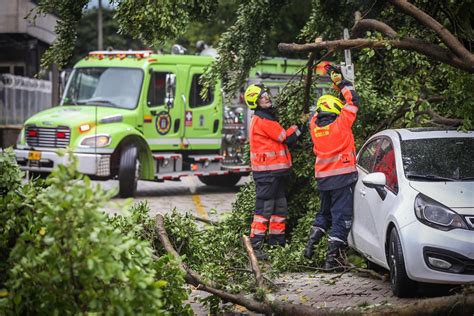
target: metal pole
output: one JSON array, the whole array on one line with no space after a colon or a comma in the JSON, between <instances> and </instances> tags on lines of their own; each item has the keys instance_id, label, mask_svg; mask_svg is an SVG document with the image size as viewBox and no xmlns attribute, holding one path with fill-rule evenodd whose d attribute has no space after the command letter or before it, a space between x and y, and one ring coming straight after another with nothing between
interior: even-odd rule
<instances>
[{"instance_id":1,"label":"metal pole","mask_svg":"<svg viewBox=\"0 0 474 316\"><path fill-rule=\"evenodd\" d=\"M103 39L102 14L102 0L98 0L98 18L97 22L98 38L98 50L103 50Z\"/></svg>"}]
</instances>

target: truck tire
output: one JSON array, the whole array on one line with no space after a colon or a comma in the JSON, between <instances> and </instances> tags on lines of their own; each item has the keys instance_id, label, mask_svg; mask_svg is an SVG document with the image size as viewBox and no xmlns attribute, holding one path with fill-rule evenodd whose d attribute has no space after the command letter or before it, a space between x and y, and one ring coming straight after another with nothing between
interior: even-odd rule
<instances>
[{"instance_id":1,"label":"truck tire","mask_svg":"<svg viewBox=\"0 0 474 316\"><path fill-rule=\"evenodd\" d=\"M119 195L123 198L134 197L136 193L138 179L139 177L139 167L138 152L137 147L133 146L128 146L123 149L120 159L118 178L119 180Z\"/></svg>"},{"instance_id":2,"label":"truck tire","mask_svg":"<svg viewBox=\"0 0 474 316\"><path fill-rule=\"evenodd\" d=\"M235 185L241 178L241 175L235 174L227 174L229 175L208 176L200 176L198 177L201 182L207 185L212 186L216 186L231 187Z\"/></svg>"}]
</instances>

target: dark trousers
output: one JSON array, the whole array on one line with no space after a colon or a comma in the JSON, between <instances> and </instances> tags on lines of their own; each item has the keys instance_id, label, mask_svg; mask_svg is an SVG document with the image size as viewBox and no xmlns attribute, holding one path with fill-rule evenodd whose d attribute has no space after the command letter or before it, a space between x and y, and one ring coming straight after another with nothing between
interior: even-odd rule
<instances>
[{"instance_id":1,"label":"dark trousers","mask_svg":"<svg viewBox=\"0 0 474 316\"><path fill-rule=\"evenodd\" d=\"M353 219L353 195L354 185L352 184L341 188L332 190L320 191L320 201L321 205L320 210L317 214L313 225L321 228L326 231L332 227L330 234L329 232L330 239L335 239L346 243Z\"/></svg>"},{"instance_id":2,"label":"dark trousers","mask_svg":"<svg viewBox=\"0 0 474 316\"><path fill-rule=\"evenodd\" d=\"M286 185L289 179L289 176L269 176L267 177L255 179L256 189L256 207L255 214L251 229L251 243L256 247L262 246L267 228L269 232L268 243L271 245L285 245L285 236L286 222L288 214L288 210L286 196Z\"/></svg>"}]
</instances>

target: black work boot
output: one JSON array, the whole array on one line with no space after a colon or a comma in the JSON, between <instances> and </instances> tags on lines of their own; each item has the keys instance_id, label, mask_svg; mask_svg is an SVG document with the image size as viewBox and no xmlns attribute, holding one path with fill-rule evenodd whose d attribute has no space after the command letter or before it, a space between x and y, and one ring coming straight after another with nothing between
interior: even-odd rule
<instances>
[{"instance_id":1,"label":"black work boot","mask_svg":"<svg viewBox=\"0 0 474 316\"><path fill-rule=\"evenodd\" d=\"M258 260L267 260L268 258L267 254L264 253L263 250L264 241L262 240L255 242L253 241L251 242L253 250L255 255Z\"/></svg>"},{"instance_id":2,"label":"black work boot","mask_svg":"<svg viewBox=\"0 0 474 316\"><path fill-rule=\"evenodd\" d=\"M341 254L341 253L345 247L345 243L341 241L334 240L330 240L328 244L328 249L327 253L326 260L323 267L326 270L330 270L339 271L343 268L341 268L343 265L343 260ZM335 269L338 268L339 266L339 269Z\"/></svg>"},{"instance_id":3,"label":"black work boot","mask_svg":"<svg viewBox=\"0 0 474 316\"><path fill-rule=\"evenodd\" d=\"M312 226L310 232L309 240L308 241L304 251L304 256L309 259L311 259L314 253L314 246L319 243L323 236L324 236L324 232L321 228L314 226Z\"/></svg>"}]
</instances>

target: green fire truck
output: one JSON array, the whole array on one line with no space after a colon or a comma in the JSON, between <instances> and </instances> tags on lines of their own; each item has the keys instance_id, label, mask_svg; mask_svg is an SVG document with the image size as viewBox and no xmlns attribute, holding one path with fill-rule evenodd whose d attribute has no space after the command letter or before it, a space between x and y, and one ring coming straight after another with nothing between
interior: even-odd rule
<instances>
[{"instance_id":1,"label":"green fire truck","mask_svg":"<svg viewBox=\"0 0 474 316\"><path fill-rule=\"evenodd\" d=\"M78 162L78 171L98 180L119 179L119 196L130 197L135 195L138 179L159 181L180 179L185 176L198 176L203 183L210 185L230 186L236 184L242 176L250 172L249 166L245 165L242 158L250 120L250 113L243 101L241 92L230 102L225 102L219 81L208 93L206 97L201 97L202 86L198 80L213 60L212 56L154 54L150 51L94 51L76 64L68 79L60 105L38 113L25 122L15 149L17 161L21 169L33 173L49 173L56 165L68 163L68 155L59 155L58 151L69 147ZM305 61L280 58L270 58L261 60L250 72L249 83L264 82L277 94L291 76L305 66Z\"/></svg>"}]
</instances>

